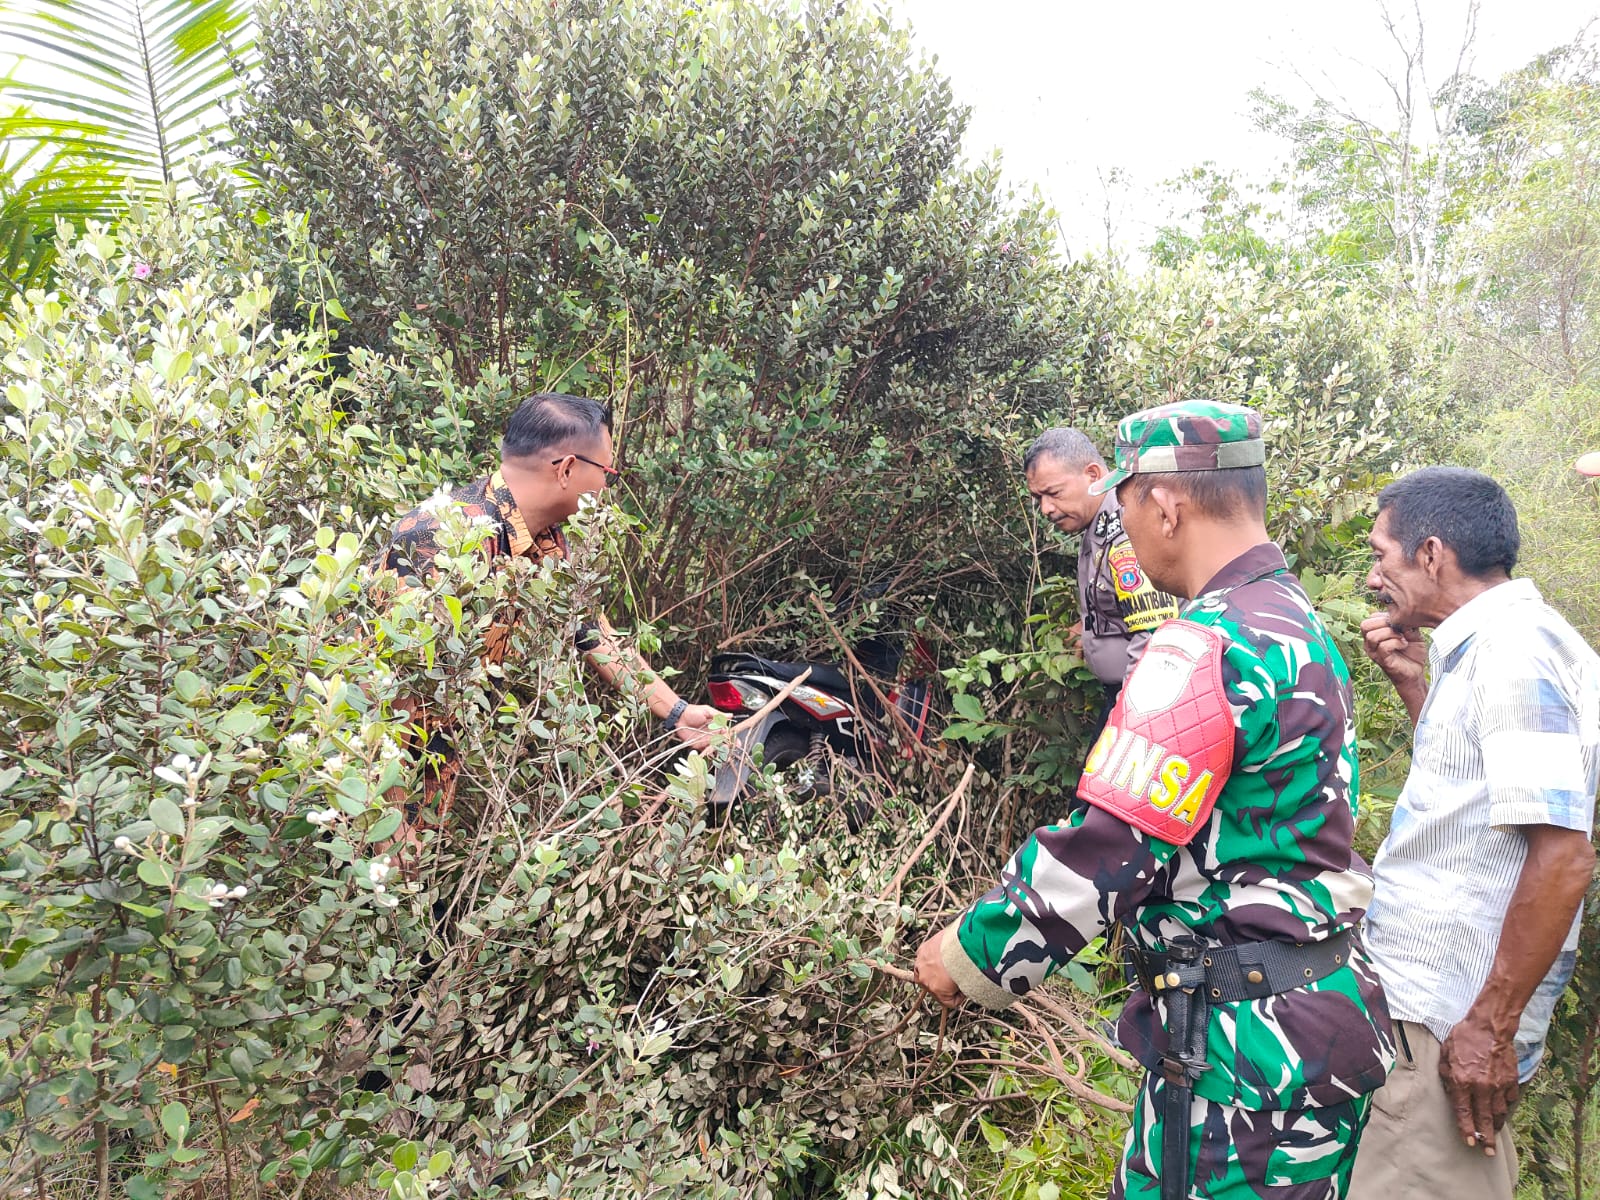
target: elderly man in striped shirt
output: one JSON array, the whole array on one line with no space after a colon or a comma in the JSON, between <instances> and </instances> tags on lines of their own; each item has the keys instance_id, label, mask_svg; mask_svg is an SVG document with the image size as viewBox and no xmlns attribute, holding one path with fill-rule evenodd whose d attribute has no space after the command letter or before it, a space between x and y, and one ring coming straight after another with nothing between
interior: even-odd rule
<instances>
[{"instance_id":1,"label":"elderly man in striped shirt","mask_svg":"<svg viewBox=\"0 0 1600 1200\"><path fill-rule=\"evenodd\" d=\"M1362 623L1367 651L1392 680L1415 725L1413 764L1379 855L1365 933L1396 1023L1400 1053L1360 1145L1350 1193L1356 1197L1513 1197L1517 1168L1507 1115L1538 1065L1555 1001L1573 973L1580 906L1595 863L1590 841L1600 762L1600 659L1527 579L1510 579L1519 547L1516 513L1503 488L1477 471L1429 467L1385 488L1370 539L1375 561L1367 583L1387 610Z\"/></svg>"}]
</instances>

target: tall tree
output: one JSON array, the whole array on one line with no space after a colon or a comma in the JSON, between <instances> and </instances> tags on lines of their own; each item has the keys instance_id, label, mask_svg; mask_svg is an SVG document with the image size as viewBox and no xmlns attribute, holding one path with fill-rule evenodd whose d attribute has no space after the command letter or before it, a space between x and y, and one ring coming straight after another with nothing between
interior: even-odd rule
<instances>
[{"instance_id":1,"label":"tall tree","mask_svg":"<svg viewBox=\"0 0 1600 1200\"><path fill-rule=\"evenodd\" d=\"M1302 206L1325 221L1322 252L1347 265L1389 270L1394 284L1427 309L1457 266L1449 254L1450 235L1458 217L1461 174L1473 133L1463 127L1462 114L1478 93L1470 74L1479 7L1475 0L1468 7L1460 39L1451 53L1441 82L1419 5L1414 2L1410 23L1385 6L1380 9L1384 30L1395 51L1391 65L1373 67L1392 100L1392 111L1379 118L1314 85L1316 99L1305 112L1265 92L1256 92L1258 125L1287 138L1293 147Z\"/></svg>"}]
</instances>

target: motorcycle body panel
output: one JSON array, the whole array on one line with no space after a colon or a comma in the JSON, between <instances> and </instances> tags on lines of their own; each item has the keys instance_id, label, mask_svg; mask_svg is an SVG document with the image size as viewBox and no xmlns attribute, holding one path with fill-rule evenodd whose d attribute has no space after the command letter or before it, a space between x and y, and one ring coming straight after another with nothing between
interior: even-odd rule
<instances>
[{"instance_id":1,"label":"motorcycle body panel","mask_svg":"<svg viewBox=\"0 0 1600 1200\"><path fill-rule=\"evenodd\" d=\"M873 688L863 685L856 689L836 665L776 660L749 653L715 654L709 667L712 704L735 715L757 712L802 673L806 679L759 722L736 737L728 761L717 768L711 803L722 812L742 794L751 770L753 747L775 737L799 737L814 746L819 735L836 755L857 763L871 762L888 743L888 726L893 722ZM933 690L931 680L916 678L889 692L886 698L918 741L929 741Z\"/></svg>"}]
</instances>

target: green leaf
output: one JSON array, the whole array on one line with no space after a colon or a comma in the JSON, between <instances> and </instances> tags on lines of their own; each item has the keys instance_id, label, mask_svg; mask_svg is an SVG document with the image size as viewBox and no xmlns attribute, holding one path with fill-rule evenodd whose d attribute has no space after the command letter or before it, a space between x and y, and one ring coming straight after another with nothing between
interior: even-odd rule
<instances>
[{"instance_id":1,"label":"green leaf","mask_svg":"<svg viewBox=\"0 0 1600 1200\"><path fill-rule=\"evenodd\" d=\"M335 972L335 966L331 963L315 963L304 967L303 975L306 982L311 983L319 982L328 978Z\"/></svg>"},{"instance_id":2,"label":"green leaf","mask_svg":"<svg viewBox=\"0 0 1600 1200\"><path fill-rule=\"evenodd\" d=\"M381 817L366 831L366 837L371 842L381 842L391 837L398 829L403 817L402 813L398 809L385 810Z\"/></svg>"},{"instance_id":3,"label":"green leaf","mask_svg":"<svg viewBox=\"0 0 1600 1200\"><path fill-rule=\"evenodd\" d=\"M150 859L142 859L138 865L137 872L140 879L152 887L169 888L173 881L173 875L171 869L162 861Z\"/></svg>"},{"instance_id":4,"label":"green leaf","mask_svg":"<svg viewBox=\"0 0 1600 1200\"><path fill-rule=\"evenodd\" d=\"M998 1154L1005 1151L1008 1139L1005 1133L985 1119L979 1118L979 1129L990 1150Z\"/></svg>"},{"instance_id":5,"label":"green leaf","mask_svg":"<svg viewBox=\"0 0 1600 1200\"><path fill-rule=\"evenodd\" d=\"M411 1141L406 1141L397 1145L392 1152L391 1160L395 1168L399 1171L413 1171L420 1158L421 1147L416 1143Z\"/></svg>"},{"instance_id":6,"label":"green leaf","mask_svg":"<svg viewBox=\"0 0 1600 1200\"><path fill-rule=\"evenodd\" d=\"M170 835L181 837L186 834L186 824L180 807L164 796L157 796L151 802L149 816L159 830Z\"/></svg>"},{"instance_id":7,"label":"green leaf","mask_svg":"<svg viewBox=\"0 0 1600 1200\"><path fill-rule=\"evenodd\" d=\"M1067 976L1079 989L1091 996L1098 996L1102 990L1092 973L1087 970L1081 963L1074 960L1068 962L1066 969Z\"/></svg>"},{"instance_id":8,"label":"green leaf","mask_svg":"<svg viewBox=\"0 0 1600 1200\"><path fill-rule=\"evenodd\" d=\"M35 948L24 953L20 959L0 977L6 984L15 986L29 983L43 972L49 963L49 957L45 949Z\"/></svg>"},{"instance_id":9,"label":"green leaf","mask_svg":"<svg viewBox=\"0 0 1600 1200\"><path fill-rule=\"evenodd\" d=\"M337 298L330 297L325 300L325 308L332 316L340 320L348 321L349 317Z\"/></svg>"},{"instance_id":10,"label":"green leaf","mask_svg":"<svg viewBox=\"0 0 1600 1200\"><path fill-rule=\"evenodd\" d=\"M130 1176L125 1182L124 1188L130 1200L162 1200L164 1193L155 1182L143 1175Z\"/></svg>"},{"instance_id":11,"label":"green leaf","mask_svg":"<svg viewBox=\"0 0 1600 1200\"><path fill-rule=\"evenodd\" d=\"M162 373L169 384L175 385L191 370L193 363L193 354L186 350L174 355L165 364Z\"/></svg>"},{"instance_id":12,"label":"green leaf","mask_svg":"<svg viewBox=\"0 0 1600 1200\"><path fill-rule=\"evenodd\" d=\"M960 716L970 721L979 722L986 720L986 714L980 701L974 696L969 693L955 693L951 698L952 705Z\"/></svg>"},{"instance_id":13,"label":"green leaf","mask_svg":"<svg viewBox=\"0 0 1600 1200\"><path fill-rule=\"evenodd\" d=\"M190 1127L190 1119L186 1108L181 1102L171 1101L163 1107L160 1116L162 1126L171 1140L181 1146L188 1134Z\"/></svg>"},{"instance_id":14,"label":"green leaf","mask_svg":"<svg viewBox=\"0 0 1600 1200\"><path fill-rule=\"evenodd\" d=\"M202 693L205 687L205 682L199 675L187 670L179 670L174 678L173 685L173 690L184 703L190 703Z\"/></svg>"}]
</instances>

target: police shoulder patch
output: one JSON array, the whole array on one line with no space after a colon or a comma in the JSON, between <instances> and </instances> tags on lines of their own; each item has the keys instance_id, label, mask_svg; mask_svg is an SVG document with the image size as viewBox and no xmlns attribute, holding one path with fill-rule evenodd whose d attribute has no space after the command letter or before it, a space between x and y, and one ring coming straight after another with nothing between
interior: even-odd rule
<instances>
[{"instance_id":1,"label":"police shoulder patch","mask_svg":"<svg viewBox=\"0 0 1600 1200\"><path fill-rule=\"evenodd\" d=\"M1092 529L1093 536L1101 541L1120 537L1124 533L1119 510L1101 511L1096 517Z\"/></svg>"},{"instance_id":2,"label":"police shoulder patch","mask_svg":"<svg viewBox=\"0 0 1600 1200\"><path fill-rule=\"evenodd\" d=\"M1155 631L1125 685L1102 734L1092 749L1077 787L1080 798L1175 846L1188 844L1205 823L1232 770L1236 728L1223 683L1224 634L1219 630L1183 619L1168 620Z\"/></svg>"}]
</instances>

